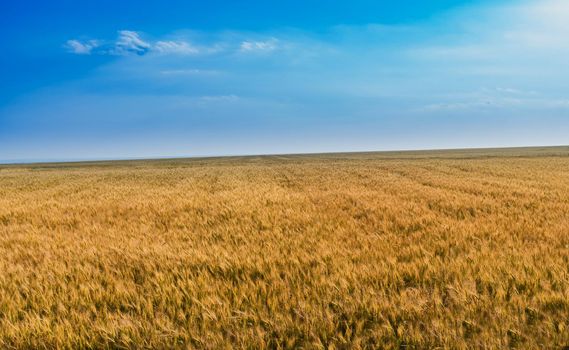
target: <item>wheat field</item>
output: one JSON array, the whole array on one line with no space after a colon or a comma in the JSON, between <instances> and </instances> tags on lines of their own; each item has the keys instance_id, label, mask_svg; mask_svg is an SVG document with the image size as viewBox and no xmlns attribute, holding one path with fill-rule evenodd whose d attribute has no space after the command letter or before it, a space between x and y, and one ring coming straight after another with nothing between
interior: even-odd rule
<instances>
[{"instance_id":1,"label":"wheat field","mask_svg":"<svg viewBox=\"0 0 569 350\"><path fill-rule=\"evenodd\" d=\"M355 349L498 348L561 349L569 344L569 147L550 148L306 155L0 166L0 349Z\"/></svg>"}]
</instances>

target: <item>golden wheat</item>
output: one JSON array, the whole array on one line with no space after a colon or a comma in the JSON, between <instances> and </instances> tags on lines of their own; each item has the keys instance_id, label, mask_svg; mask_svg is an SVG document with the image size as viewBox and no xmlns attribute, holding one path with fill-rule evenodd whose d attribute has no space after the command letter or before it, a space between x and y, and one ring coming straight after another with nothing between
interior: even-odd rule
<instances>
[{"instance_id":1,"label":"golden wheat","mask_svg":"<svg viewBox=\"0 0 569 350\"><path fill-rule=\"evenodd\" d=\"M569 345L569 148L317 155L10 166L0 167L0 348L206 348L303 348L310 349L373 348L558 348Z\"/></svg>"}]
</instances>

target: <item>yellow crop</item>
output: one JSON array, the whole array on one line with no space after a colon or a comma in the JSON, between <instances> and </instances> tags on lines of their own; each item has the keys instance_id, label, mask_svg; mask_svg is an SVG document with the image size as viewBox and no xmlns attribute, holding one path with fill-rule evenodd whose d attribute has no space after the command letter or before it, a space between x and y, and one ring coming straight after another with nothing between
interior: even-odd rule
<instances>
[{"instance_id":1,"label":"yellow crop","mask_svg":"<svg viewBox=\"0 0 569 350\"><path fill-rule=\"evenodd\" d=\"M533 348L560 348L569 344L569 148L344 154L0 166L0 349L78 348L316 349Z\"/></svg>"}]
</instances>

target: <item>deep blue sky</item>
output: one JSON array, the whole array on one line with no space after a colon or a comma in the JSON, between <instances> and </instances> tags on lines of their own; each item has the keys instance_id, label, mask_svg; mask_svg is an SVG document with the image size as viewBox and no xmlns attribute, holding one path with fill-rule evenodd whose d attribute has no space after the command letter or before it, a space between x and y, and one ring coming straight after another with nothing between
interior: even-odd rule
<instances>
[{"instance_id":1,"label":"deep blue sky","mask_svg":"<svg viewBox=\"0 0 569 350\"><path fill-rule=\"evenodd\" d=\"M137 29L159 36L183 29L206 31L238 30L243 31L264 31L290 27L317 32L325 31L338 24L363 25L370 23L397 24L423 19L450 8L464 4L465 0L409 1L394 2L386 1L308 1L294 0L275 2L258 0L230 1L225 0L199 1L114 1L110 0L90 1L67 0L39 1L22 0L3 2L0 6L2 35L0 39L2 52L12 52L0 58L2 76L10 83L2 85L0 101L16 96L34 87L79 76L91 68L109 61L109 58L99 57L78 60L63 53L60 46L71 37L87 36L97 38L113 37L119 29Z\"/></svg>"},{"instance_id":2,"label":"deep blue sky","mask_svg":"<svg viewBox=\"0 0 569 350\"><path fill-rule=\"evenodd\" d=\"M454 0L420 1L241 1L22 1L0 3L0 160L41 160L242 154L564 144L569 144L569 67L566 59L569 48L569 6L564 0L515 1L474 1Z\"/></svg>"}]
</instances>

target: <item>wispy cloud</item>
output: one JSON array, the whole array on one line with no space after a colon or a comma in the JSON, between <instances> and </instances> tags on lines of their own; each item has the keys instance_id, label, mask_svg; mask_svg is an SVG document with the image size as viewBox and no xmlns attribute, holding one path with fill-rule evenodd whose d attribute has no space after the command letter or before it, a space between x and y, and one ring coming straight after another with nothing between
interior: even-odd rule
<instances>
[{"instance_id":1,"label":"wispy cloud","mask_svg":"<svg viewBox=\"0 0 569 350\"><path fill-rule=\"evenodd\" d=\"M143 40L138 32L127 30L119 30L119 36L114 46L114 51L112 51L113 54L122 55L132 53L139 55L143 55L150 51L152 47L151 44Z\"/></svg>"},{"instance_id":2,"label":"wispy cloud","mask_svg":"<svg viewBox=\"0 0 569 350\"><path fill-rule=\"evenodd\" d=\"M164 75L174 76L199 75L216 75L220 74L220 71L214 70L208 70L192 68L188 68L190 69L180 69L162 70L160 73Z\"/></svg>"},{"instance_id":3,"label":"wispy cloud","mask_svg":"<svg viewBox=\"0 0 569 350\"><path fill-rule=\"evenodd\" d=\"M277 49L279 41L275 38L270 38L269 40L261 41L252 41L248 40L241 42L240 47L240 52L269 52Z\"/></svg>"},{"instance_id":4,"label":"wispy cloud","mask_svg":"<svg viewBox=\"0 0 569 350\"><path fill-rule=\"evenodd\" d=\"M82 42L78 40L68 40L64 46L68 51L75 54L84 55L89 55L95 49L101 45L97 40L91 40Z\"/></svg>"},{"instance_id":5,"label":"wispy cloud","mask_svg":"<svg viewBox=\"0 0 569 350\"><path fill-rule=\"evenodd\" d=\"M201 51L196 47L187 42L183 41L158 41L153 47L154 51L165 54L188 54L190 55L197 54Z\"/></svg>"},{"instance_id":6,"label":"wispy cloud","mask_svg":"<svg viewBox=\"0 0 569 350\"><path fill-rule=\"evenodd\" d=\"M118 36L116 40L112 42L103 44L102 40L81 41L76 39L68 40L65 45L69 52L77 54L89 54L93 53L97 54L122 56L134 54L135 55L145 55L149 53L189 55L201 53L199 49L190 43L182 40L174 41L170 40L166 41L162 40L153 42L143 39L142 34L138 32L130 30L122 30L118 32Z\"/></svg>"},{"instance_id":7,"label":"wispy cloud","mask_svg":"<svg viewBox=\"0 0 569 350\"><path fill-rule=\"evenodd\" d=\"M174 40L161 40L153 41L145 39L140 32L129 30L122 30L118 32L118 37L113 41L93 40L87 41L83 41L76 39L68 40L65 46L69 52L76 54L95 54L125 56L128 55L138 55L140 56L153 53L164 55L207 55L221 53L225 51L247 53L268 53L278 49L280 43L278 39L271 37L265 40L233 39L238 41L233 43L227 42L229 38L220 38L218 42L210 42L200 45L196 45L192 42L183 38L177 38Z\"/></svg>"},{"instance_id":8,"label":"wispy cloud","mask_svg":"<svg viewBox=\"0 0 569 350\"><path fill-rule=\"evenodd\" d=\"M230 95L209 96L203 96L199 97L199 100L203 102L209 102L213 103L220 102L235 102L241 99L237 96L232 94Z\"/></svg>"}]
</instances>

